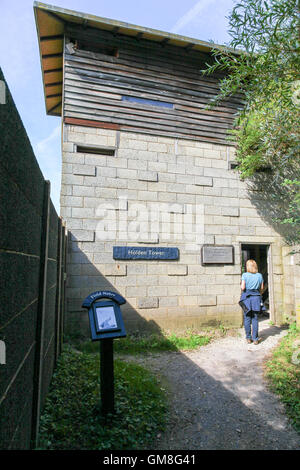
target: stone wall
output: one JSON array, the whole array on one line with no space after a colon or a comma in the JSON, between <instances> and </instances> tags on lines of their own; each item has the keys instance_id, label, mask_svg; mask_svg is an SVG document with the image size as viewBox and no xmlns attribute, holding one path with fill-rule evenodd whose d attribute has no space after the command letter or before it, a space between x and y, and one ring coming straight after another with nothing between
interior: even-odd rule
<instances>
[{"instance_id":1,"label":"stone wall","mask_svg":"<svg viewBox=\"0 0 300 470\"><path fill-rule=\"evenodd\" d=\"M282 249L283 241L264 215L263 204L259 191L254 191L241 181L235 171L230 169L229 162L234 160L234 147L185 140L145 135L128 132L68 125L64 124L64 131L61 212L72 235L69 256L69 276L67 294L70 323L85 318L80 307L82 300L91 292L102 288L116 290L127 299L125 321L130 328L143 327L154 324L162 328L174 329L207 325L218 322L229 325L240 325L242 321L241 310L237 303L240 295L241 243L262 243L271 245L271 258L273 273L273 297L274 301L273 320L279 323L284 309L283 290ZM180 259L176 261L114 261L113 256L114 245L143 246L177 246L180 251ZM235 253L234 265L201 266L200 248L204 244L233 245ZM116 149L114 156L76 152L77 145ZM147 231L147 218L159 208L164 207L171 217L169 226L163 214L159 221L153 217ZM106 240L103 235L104 221L108 222L106 226ZM108 206L110 210L104 216L103 208ZM193 238L188 240L187 233Z\"/></svg>"}]
</instances>

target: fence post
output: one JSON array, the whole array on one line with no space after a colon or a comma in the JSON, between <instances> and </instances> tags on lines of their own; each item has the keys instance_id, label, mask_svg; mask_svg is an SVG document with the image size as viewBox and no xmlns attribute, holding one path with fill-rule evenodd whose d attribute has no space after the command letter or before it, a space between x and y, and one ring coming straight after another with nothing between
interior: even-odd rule
<instances>
[{"instance_id":1,"label":"fence post","mask_svg":"<svg viewBox=\"0 0 300 470\"><path fill-rule=\"evenodd\" d=\"M33 384L32 422L31 443L31 447L35 448L38 444L39 423L41 407L41 394L42 382L43 364L44 342L44 333L45 313L47 289L48 246L49 242L50 208L50 182L45 180L44 187L43 212L42 214L41 235L40 268L38 294L37 319L35 357Z\"/></svg>"},{"instance_id":2,"label":"fence post","mask_svg":"<svg viewBox=\"0 0 300 470\"><path fill-rule=\"evenodd\" d=\"M66 261L66 229L64 223L62 226L62 255L61 276L61 308L60 329L60 350L62 349L63 339L64 326L65 308L65 287L66 281L65 283Z\"/></svg>"},{"instance_id":3,"label":"fence post","mask_svg":"<svg viewBox=\"0 0 300 470\"><path fill-rule=\"evenodd\" d=\"M62 274L62 267L63 255L62 251L63 247L62 232L63 231L62 222L61 218L58 218L58 238L57 261L57 271L56 294L55 319L55 352L54 363L56 367L58 358L60 354L61 350L61 323L62 307L61 303L62 289L62 284L61 280Z\"/></svg>"}]
</instances>

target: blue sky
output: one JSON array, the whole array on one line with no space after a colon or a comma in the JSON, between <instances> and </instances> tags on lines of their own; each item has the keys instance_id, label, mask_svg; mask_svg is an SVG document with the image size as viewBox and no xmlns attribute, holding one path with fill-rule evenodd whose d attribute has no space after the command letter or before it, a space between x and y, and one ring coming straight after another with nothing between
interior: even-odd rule
<instances>
[{"instance_id":1,"label":"blue sky","mask_svg":"<svg viewBox=\"0 0 300 470\"><path fill-rule=\"evenodd\" d=\"M61 119L57 117L46 116L45 110L38 44L33 9L33 0L0 0L0 64L27 132L44 177L51 181L51 197L59 214L59 201L61 170ZM227 18L235 2L234 0L147 0L56 0L50 1L44 0L45 3L100 16L204 40L221 44L225 44L229 42Z\"/></svg>"}]
</instances>

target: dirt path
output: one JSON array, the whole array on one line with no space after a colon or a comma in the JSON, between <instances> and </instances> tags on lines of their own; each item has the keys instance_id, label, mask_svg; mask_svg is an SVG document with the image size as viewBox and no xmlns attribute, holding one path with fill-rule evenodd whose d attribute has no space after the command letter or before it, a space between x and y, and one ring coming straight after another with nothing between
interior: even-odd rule
<instances>
[{"instance_id":1,"label":"dirt path","mask_svg":"<svg viewBox=\"0 0 300 470\"><path fill-rule=\"evenodd\" d=\"M170 419L165 433L157 439L155 449L171 450L182 449L196 450L227 449L260 449L271 450L300 449L300 437L290 425L285 415L283 406L275 395L269 391L263 378L263 359L287 332L283 329L269 325L269 320L263 320L259 327L261 343L257 346L245 342L243 328L238 337L227 337L216 341L193 352L183 353L167 353L135 359L129 359L142 363L168 384L170 392L171 408Z\"/></svg>"}]
</instances>

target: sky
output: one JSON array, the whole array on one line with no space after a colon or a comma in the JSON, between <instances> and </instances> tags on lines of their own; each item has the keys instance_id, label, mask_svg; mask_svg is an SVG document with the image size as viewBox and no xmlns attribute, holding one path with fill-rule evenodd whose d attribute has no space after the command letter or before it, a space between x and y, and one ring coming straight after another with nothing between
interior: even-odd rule
<instances>
[{"instance_id":1,"label":"sky","mask_svg":"<svg viewBox=\"0 0 300 470\"><path fill-rule=\"evenodd\" d=\"M30 140L41 170L45 178L51 181L51 197L58 213L60 212L59 201L61 178L61 118L46 115L38 43L33 8L33 0L0 0L0 65ZM51 1L43 0L46 3L64 8L143 26L220 44L228 44L230 38L228 34L228 22L227 18L234 5L235 0L123 0L55 0Z\"/></svg>"}]
</instances>

